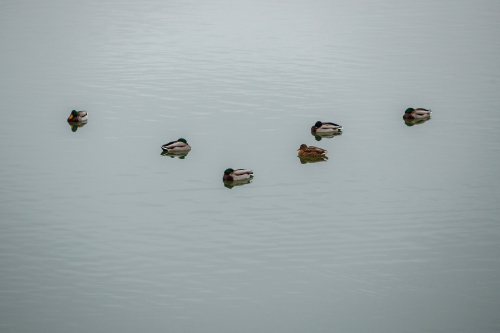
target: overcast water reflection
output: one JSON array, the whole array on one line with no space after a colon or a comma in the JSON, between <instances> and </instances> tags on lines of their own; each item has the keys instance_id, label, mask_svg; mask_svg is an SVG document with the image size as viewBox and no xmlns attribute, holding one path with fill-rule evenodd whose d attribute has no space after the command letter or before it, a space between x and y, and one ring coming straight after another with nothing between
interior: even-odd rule
<instances>
[{"instance_id":1,"label":"overcast water reflection","mask_svg":"<svg viewBox=\"0 0 500 333\"><path fill-rule=\"evenodd\" d=\"M325 138L331 139L332 138L342 135L342 132L312 132L310 133L314 136L316 141L320 141Z\"/></svg>"},{"instance_id":2,"label":"overcast water reflection","mask_svg":"<svg viewBox=\"0 0 500 333\"><path fill-rule=\"evenodd\" d=\"M424 119L404 119L404 123L408 126L421 125L425 123L431 119L431 117Z\"/></svg>"},{"instance_id":3,"label":"overcast water reflection","mask_svg":"<svg viewBox=\"0 0 500 333\"><path fill-rule=\"evenodd\" d=\"M500 332L500 207L499 95L500 73L500 2L488 1L300 1L92 1L1 1L0 5L0 157L0 332L416 332ZM185 138L192 148L189 154L163 154L160 147L174 138ZM226 168L244 168L254 171L254 179L228 183L221 180ZM318 121L332 121L343 126L342 135L311 133L311 125ZM300 144L320 146L328 151L327 157L316 159L297 157ZM432 120L401 120L406 108L432 108ZM67 124L71 110L87 110L90 118L86 124Z\"/></svg>"}]
</instances>

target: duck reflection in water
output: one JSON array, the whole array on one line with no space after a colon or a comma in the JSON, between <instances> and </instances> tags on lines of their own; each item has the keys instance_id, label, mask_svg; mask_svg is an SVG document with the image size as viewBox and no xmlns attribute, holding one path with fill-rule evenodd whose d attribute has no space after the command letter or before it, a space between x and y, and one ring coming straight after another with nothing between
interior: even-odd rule
<instances>
[{"instance_id":1,"label":"duck reflection in water","mask_svg":"<svg viewBox=\"0 0 500 333\"><path fill-rule=\"evenodd\" d=\"M342 133L341 131L337 132L331 132L327 133L321 132L312 132L311 130L311 134L315 137L316 141L321 141L322 138L333 138L333 137L342 135Z\"/></svg>"},{"instance_id":2,"label":"duck reflection in water","mask_svg":"<svg viewBox=\"0 0 500 333\"><path fill-rule=\"evenodd\" d=\"M314 163L322 162L326 162L328 159L328 157L324 156L318 156L314 157L310 156L298 156L300 160L301 164Z\"/></svg>"},{"instance_id":3,"label":"duck reflection in water","mask_svg":"<svg viewBox=\"0 0 500 333\"><path fill-rule=\"evenodd\" d=\"M429 118L432 112L430 109L419 108L413 109L415 108L410 108L406 109L404 114L403 117L405 119L425 119Z\"/></svg>"},{"instance_id":4,"label":"duck reflection in water","mask_svg":"<svg viewBox=\"0 0 500 333\"><path fill-rule=\"evenodd\" d=\"M405 124L408 126L420 125L425 123L426 122L431 119L429 116L428 118L420 119L404 119Z\"/></svg>"},{"instance_id":5,"label":"duck reflection in water","mask_svg":"<svg viewBox=\"0 0 500 333\"><path fill-rule=\"evenodd\" d=\"M176 157L180 159L185 159L185 158L189 153L189 151L174 151L176 152L170 151L164 151L160 154L163 156L168 156L172 158Z\"/></svg>"},{"instance_id":6,"label":"duck reflection in water","mask_svg":"<svg viewBox=\"0 0 500 333\"><path fill-rule=\"evenodd\" d=\"M76 132L78 129L79 128L85 126L87 123L87 121L83 121L81 122L68 122L69 126L70 125L72 132Z\"/></svg>"},{"instance_id":7,"label":"duck reflection in water","mask_svg":"<svg viewBox=\"0 0 500 333\"><path fill-rule=\"evenodd\" d=\"M229 181L223 180L224 187L231 189L236 186L242 186L251 183L253 178L250 178L242 180Z\"/></svg>"}]
</instances>

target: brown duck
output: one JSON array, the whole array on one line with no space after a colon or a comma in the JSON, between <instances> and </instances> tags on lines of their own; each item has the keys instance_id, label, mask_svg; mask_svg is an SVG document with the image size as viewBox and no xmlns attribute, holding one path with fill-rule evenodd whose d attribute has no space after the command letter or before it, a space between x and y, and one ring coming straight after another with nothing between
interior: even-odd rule
<instances>
[{"instance_id":1,"label":"brown duck","mask_svg":"<svg viewBox=\"0 0 500 333\"><path fill-rule=\"evenodd\" d=\"M298 151L298 155L300 156L304 156L315 157L324 156L327 152L326 150L313 146L308 146L304 144L302 144L299 149Z\"/></svg>"}]
</instances>

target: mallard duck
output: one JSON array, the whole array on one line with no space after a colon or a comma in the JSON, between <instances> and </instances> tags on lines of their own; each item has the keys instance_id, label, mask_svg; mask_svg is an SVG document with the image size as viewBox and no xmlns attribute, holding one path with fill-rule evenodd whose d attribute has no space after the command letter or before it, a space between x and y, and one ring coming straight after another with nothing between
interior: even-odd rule
<instances>
[{"instance_id":1,"label":"mallard duck","mask_svg":"<svg viewBox=\"0 0 500 333\"><path fill-rule=\"evenodd\" d=\"M302 144L299 149L298 151L298 155L301 156L308 156L313 157L324 156L327 152L326 150L313 146L308 146L304 144Z\"/></svg>"},{"instance_id":2,"label":"mallard duck","mask_svg":"<svg viewBox=\"0 0 500 333\"><path fill-rule=\"evenodd\" d=\"M416 109L412 108L408 108L405 112L403 116L403 119L419 119L426 118L430 117L430 115L432 111L427 109L419 108Z\"/></svg>"},{"instance_id":3,"label":"mallard duck","mask_svg":"<svg viewBox=\"0 0 500 333\"><path fill-rule=\"evenodd\" d=\"M252 170L241 169L237 169L235 170L231 168L229 168L224 171L223 180L224 181L238 181L248 179L254 176Z\"/></svg>"},{"instance_id":4,"label":"mallard duck","mask_svg":"<svg viewBox=\"0 0 500 333\"><path fill-rule=\"evenodd\" d=\"M340 125L334 123L317 121L313 127L312 125L311 131L315 133L317 132L320 133L336 132L340 132L341 131L343 127Z\"/></svg>"},{"instance_id":5,"label":"mallard duck","mask_svg":"<svg viewBox=\"0 0 500 333\"><path fill-rule=\"evenodd\" d=\"M80 111L72 110L72 111L68 119L66 120L69 122L83 122L88 120L88 112L84 111Z\"/></svg>"},{"instance_id":6,"label":"mallard duck","mask_svg":"<svg viewBox=\"0 0 500 333\"><path fill-rule=\"evenodd\" d=\"M172 152L183 151L188 151L192 148L190 146L184 138L180 138L176 141L173 141L166 144L161 147L164 151Z\"/></svg>"}]
</instances>

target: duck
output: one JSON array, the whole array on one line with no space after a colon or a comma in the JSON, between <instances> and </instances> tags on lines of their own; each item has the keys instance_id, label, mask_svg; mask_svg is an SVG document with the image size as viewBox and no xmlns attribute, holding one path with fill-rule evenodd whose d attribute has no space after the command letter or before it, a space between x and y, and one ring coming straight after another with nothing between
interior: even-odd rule
<instances>
[{"instance_id":1,"label":"duck","mask_svg":"<svg viewBox=\"0 0 500 333\"><path fill-rule=\"evenodd\" d=\"M315 157L324 156L327 152L327 150L313 146L307 146L306 144L302 144L298 150L297 149L299 157L300 156L304 156Z\"/></svg>"},{"instance_id":2,"label":"duck","mask_svg":"<svg viewBox=\"0 0 500 333\"><path fill-rule=\"evenodd\" d=\"M161 147L164 151L171 152L187 151L192 150L190 146L184 138L180 138L176 141L173 141L166 144Z\"/></svg>"},{"instance_id":3,"label":"duck","mask_svg":"<svg viewBox=\"0 0 500 333\"><path fill-rule=\"evenodd\" d=\"M403 119L419 119L426 118L430 117L431 112L433 112L429 109L419 108L413 109L415 108L407 108L403 116Z\"/></svg>"},{"instance_id":4,"label":"duck","mask_svg":"<svg viewBox=\"0 0 500 333\"><path fill-rule=\"evenodd\" d=\"M80 111L72 110L72 111L68 119L66 120L69 122L83 122L88 120L88 112L84 111Z\"/></svg>"},{"instance_id":5,"label":"duck","mask_svg":"<svg viewBox=\"0 0 500 333\"><path fill-rule=\"evenodd\" d=\"M231 168L229 168L224 171L223 180L224 181L238 181L248 179L253 177L253 172L252 170L242 169L237 169L235 170Z\"/></svg>"},{"instance_id":6,"label":"duck","mask_svg":"<svg viewBox=\"0 0 500 333\"><path fill-rule=\"evenodd\" d=\"M314 126L311 127L311 132L316 133L321 133L336 132L340 132L343 128L342 126L331 122L325 122L317 121Z\"/></svg>"}]
</instances>

